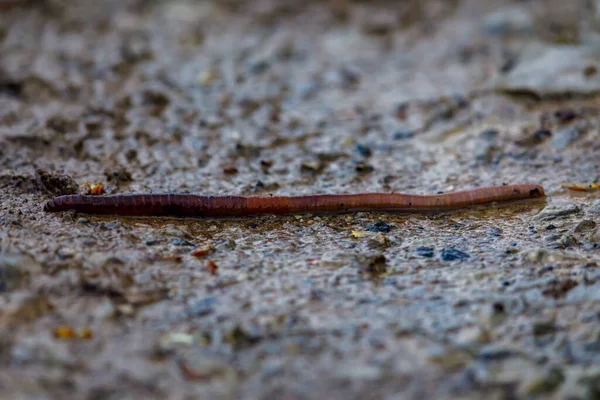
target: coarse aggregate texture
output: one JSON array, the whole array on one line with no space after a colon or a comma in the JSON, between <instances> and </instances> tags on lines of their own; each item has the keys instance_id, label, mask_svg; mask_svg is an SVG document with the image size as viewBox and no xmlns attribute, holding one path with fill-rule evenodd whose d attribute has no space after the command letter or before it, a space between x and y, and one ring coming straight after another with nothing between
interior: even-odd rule
<instances>
[{"instance_id":1,"label":"coarse aggregate texture","mask_svg":"<svg viewBox=\"0 0 600 400\"><path fill-rule=\"evenodd\" d=\"M0 399L70 398L225 399L423 399L600 398L600 191L574 192L560 186L565 182L589 184L600 180L600 50L577 31L582 24L576 2L529 0L284 1L0 0ZM548 198L498 207L435 214L373 213L221 219L122 218L43 212L43 203L55 196L83 192L85 184L103 184L106 193L196 193L210 195L281 195L386 191L422 195L503 184L530 183L543 185Z\"/></svg>"}]
</instances>

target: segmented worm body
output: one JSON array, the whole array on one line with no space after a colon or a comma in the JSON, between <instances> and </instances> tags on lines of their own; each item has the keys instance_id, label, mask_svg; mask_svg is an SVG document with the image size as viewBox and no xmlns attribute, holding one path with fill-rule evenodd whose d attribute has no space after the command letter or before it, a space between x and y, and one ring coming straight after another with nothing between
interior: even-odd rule
<instances>
[{"instance_id":1,"label":"segmented worm body","mask_svg":"<svg viewBox=\"0 0 600 400\"><path fill-rule=\"evenodd\" d=\"M510 185L482 188L460 192L432 195L418 195L391 193L334 194L295 196L208 196L185 194L138 194L99 196L71 195L57 197L45 203L44 210L52 212L74 210L81 213L132 216L216 217L242 217L266 214L294 214L345 213L363 211L401 211L410 212L451 210L502 202L544 197L544 190L540 185Z\"/></svg>"}]
</instances>

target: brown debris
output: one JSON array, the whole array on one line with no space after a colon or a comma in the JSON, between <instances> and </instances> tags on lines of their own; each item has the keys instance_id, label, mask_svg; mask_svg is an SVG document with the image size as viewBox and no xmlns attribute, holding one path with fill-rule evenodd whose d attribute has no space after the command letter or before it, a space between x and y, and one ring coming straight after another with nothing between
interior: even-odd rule
<instances>
[{"instance_id":1,"label":"brown debris","mask_svg":"<svg viewBox=\"0 0 600 400\"><path fill-rule=\"evenodd\" d=\"M568 278L568 279L561 281L555 282L549 287L543 290L542 292L545 296L552 297L558 299L566 296L569 291L576 287L579 283L572 279Z\"/></svg>"},{"instance_id":2,"label":"brown debris","mask_svg":"<svg viewBox=\"0 0 600 400\"><path fill-rule=\"evenodd\" d=\"M213 261L211 260L207 260L207 268L208 272L212 275L216 275L218 268L217 264Z\"/></svg>"},{"instance_id":3,"label":"brown debris","mask_svg":"<svg viewBox=\"0 0 600 400\"><path fill-rule=\"evenodd\" d=\"M79 188L75 181L69 175L46 171L42 169L36 169L36 175L39 183L40 183L44 190L53 195L63 195L76 194L79 192Z\"/></svg>"}]
</instances>

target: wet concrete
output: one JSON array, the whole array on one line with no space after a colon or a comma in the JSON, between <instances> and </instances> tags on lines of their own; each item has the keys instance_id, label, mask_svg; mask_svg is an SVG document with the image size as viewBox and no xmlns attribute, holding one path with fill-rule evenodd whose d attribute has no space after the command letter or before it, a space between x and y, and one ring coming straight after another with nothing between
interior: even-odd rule
<instances>
[{"instance_id":1,"label":"wet concrete","mask_svg":"<svg viewBox=\"0 0 600 400\"><path fill-rule=\"evenodd\" d=\"M600 180L598 83L599 51L578 35L578 14L560 2L464 1L270 1L226 2L145 1L65 2L51 0L0 2L0 361L0 392L7 398L377 398L595 398L600 392L600 252L600 191L576 192L562 187L565 182L591 184ZM440 214L372 213L227 219L121 218L42 212L43 203L56 195L89 190L89 184L102 184L106 193L297 194L384 191L431 194L505 183L541 183L548 196L545 200Z\"/></svg>"}]
</instances>

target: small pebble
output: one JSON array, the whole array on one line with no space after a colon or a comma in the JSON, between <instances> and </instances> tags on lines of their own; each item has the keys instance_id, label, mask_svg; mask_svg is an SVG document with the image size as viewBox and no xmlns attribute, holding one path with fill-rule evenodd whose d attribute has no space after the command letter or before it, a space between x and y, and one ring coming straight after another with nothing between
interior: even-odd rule
<instances>
[{"instance_id":1,"label":"small pebble","mask_svg":"<svg viewBox=\"0 0 600 400\"><path fill-rule=\"evenodd\" d=\"M549 225L545 227L547 228L544 229L548 230L552 230L556 229L556 226L552 224Z\"/></svg>"},{"instance_id":2,"label":"small pebble","mask_svg":"<svg viewBox=\"0 0 600 400\"><path fill-rule=\"evenodd\" d=\"M231 250L235 248L237 243L233 240L229 238L228 238L219 242L215 245L215 249L218 250Z\"/></svg>"},{"instance_id":3,"label":"small pebble","mask_svg":"<svg viewBox=\"0 0 600 400\"><path fill-rule=\"evenodd\" d=\"M497 229L491 229L487 231L488 236L493 237L500 237L501 235L501 230L496 228Z\"/></svg>"},{"instance_id":4,"label":"small pebble","mask_svg":"<svg viewBox=\"0 0 600 400\"><path fill-rule=\"evenodd\" d=\"M590 213L598 215L600 215L600 199L596 199L588 209L587 211Z\"/></svg>"},{"instance_id":5,"label":"small pebble","mask_svg":"<svg viewBox=\"0 0 600 400\"><path fill-rule=\"evenodd\" d=\"M583 135L583 131L578 127L574 126L571 126L566 128L556 131L552 141L552 147L558 150L563 150L576 141Z\"/></svg>"},{"instance_id":6,"label":"small pebble","mask_svg":"<svg viewBox=\"0 0 600 400\"><path fill-rule=\"evenodd\" d=\"M540 322L535 322L532 328L532 332L534 336L540 336L550 334L555 332L556 330L555 324L551 322L544 321Z\"/></svg>"},{"instance_id":7,"label":"small pebble","mask_svg":"<svg viewBox=\"0 0 600 400\"><path fill-rule=\"evenodd\" d=\"M260 60L250 65L248 71L252 74L257 75L261 74L265 72L269 69L270 65L268 61L264 60Z\"/></svg>"},{"instance_id":8,"label":"small pebble","mask_svg":"<svg viewBox=\"0 0 600 400\"><path fill-rule=\"evenodd\" d=\"M498 137L499 133L498 130L490 128L491 129L486 129L479 133L479 137L484 140L489 142L494 140Z\"/></svg>"},{"instance_id":9,"label":"small pebble","mask_svg":"<svg viewBox=\"0 0 600 400\"><path fill-rule=\"evenodd\" d=\"M214 297L206 297L196 301L190 305L189 309L189 313L193 316L199 317L207 315L213 312L215 307L217 304L217 299Z\"/></svg>"},{"instance_id":10,"label":"small pebble","mask_svg":"<svg viewBox=\"0 0 600 400\"><path fill-rule=\"evenodd\" d=\"M359 144L358 143L355 147L356 152L360 154L363 157L370 157L372 154L372 149L367 146Z\"/></svg>"},{"instance_id":11,"label":"small pebble","mask_svg":"<svg viewBox=\"0 0 600 400\"><path fill-rule=\"evenodd\" d=\"M379 252L374 254L361 254L357 255L353 263L353 267L365 272L372 274L380 274L385 273L387 269L386 260L385 256Z\"/></svg>"},{"instance_id":12,"label":"small pebble","mask_svg":"<svg viewBox=\"0 0 600 400\"><path fill-rule=\"evenodd\" d=\"M545 266L540 269L540 272L548 272L554 270L554 267L550 265L549 266Z\"/></svg>"},{"instance_id":13,"label":"small pebble","mask_svg":"<svg viewBox=\"0 0 600 400\"><path fill-rule=\"evenodd\" d=\"M409 131L396 131L393 136L394 140L404 140L412 138L414 135L414 133Z\"/></svg>"},{"instance_id":14,"label":"small pebble","mask_svg":"<svg viewBox=\"0 0 600 400\"><path fill-rule=\"evenodd\" d=\"M588 232L595 228L597 226L596 222L595 222L591 220L582 220L582 221L578 223L574 229L575 234L576 233L583 233Z\"/></svg>"},{"instance_id":15,"label":"small pebble","mask_svg":"<svg viewBox=\"0 0 600 400\"><path fill-rule=\"evenodd\" d=\"M560 203L545 207L542 211L535 216L534 219L539 220L545 221L555 219L559 217L562 217L579 212L580 208L576 205L571 203Z\"/></svg>"},{"instance_id":16,"label":"small pebble","mask_svg":"<svg viewBox=\"0 0 600 400\"><path fill-rule=\"evenodd\" d=\"M519 397L527 398L536 397L545 394L550 394L559 388L563 383L565 379L564 374L560 368L556 366L553 366L546 371L539 373L533 375L535 376L523 380L518 390Z\"/></svg>"},{"instance_id":17,"label":"small pebble","mask_svg":"<svg viewBox=\"0 0 600 400\"><path fill-rule=\"evenodd\" d=\"M374 171L374 167L372 165L364 163L358 163L355 167L355 171L362 174L366 174L370 173Z\"/></svg>"},{"instance_id":18,"label":"small pebble","mask_svg":"<svg viewBox=\"0 0 600 400\"><path fill-rule=\"evenodd\" d=\"M105 224L105 227L108 229L113 229L118 226L119 222L116 220Z\"/></svg>"},{"instance_id":19,"label":"small pebble","mask_svg":"<svg viewBox=\"0 0 600 400\"><path fill-rule=\"evenodd\" d=\"M428 258L432 258L434 255L434 249L431 247L421 246L423 247L418 247L416 248L416 252L418 256Z\"/></svg>"},{"instance_id":20,"label":"small pebble","mask_svg":"<svg viewBox=\"0 0 600 400\"><path fill-rule=\"evenodd\" d=\"M446 248L442 250L441 257L443 261L447 261L462 260L470 258L470 255L457 249L453 248Z\"/></svg>"},{"instance_id":21,"label":"small pebble","mask_svg":"<svg viewBox=\"0 0 600 400\"><path fill-rule=\"evenodd\" d=\"M561 110L558 110L554 112L554 116L558 121L559 123L563 124L571 121L577 117L577 115L575 111L571 109L565 109Z\"/></svg>"},{"instance_id":22,"label":"small pebble","mask_svg":"<svg viewBox=\"0 0 600 400\"><path fill-rule=\"evenodd\" d=\"M90 221L88 219L81 217L83 218L80 218L76 221L81 224L86 224Z\"/></svg>"},{"instance_id":23,"label":"small pebble","mask_svg":"<svg viewBox=\"0 0 600 400\"><path fill-rule=\"evenodd\" d=\"M552 136L552 132L548 130L544 129L539 129L533 133L533 141L537 144L544 142L547 139Z\"/></svg>"},{"instance_id":24,"label":"small pebble","mask_svg":"<svg viewBox=\"0 0 600 400\"><path fill-rule=\"evenodd\" d=\"M391 226L384 222L380 221L376 223L371 225L367 225L366 228L369 231L374 232L378 232L389 233L391 229Z\"/></svg>"},{"instance_id":25,"label":"small pebble","mask_svg":"<svg viewBox=\"0 0 600 400\"><path fill-rule=\"evenodd\" d=\"M181 239L172 239L171 242L173 245L180 246L196 246L188 241Z\"/></svg>"},{"instance_id":26,"label":"small pebble","mask_svg":"<svg viewBox=\"0 0 600 400\"><path fill-rule=\"evenodd\" d=\"M519 354L514 351L514 350L491 344L493 345L486 346L481 350L477 356L477 359L481 361L486 362L500 361L505 360L509 358L515 357Z\"/></svg>"}]
</instances>

